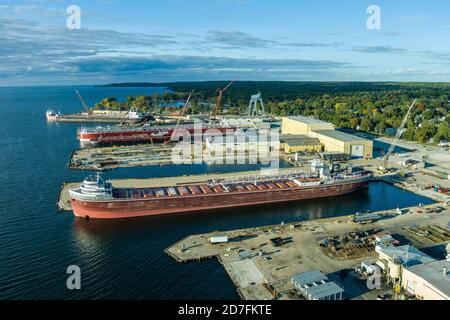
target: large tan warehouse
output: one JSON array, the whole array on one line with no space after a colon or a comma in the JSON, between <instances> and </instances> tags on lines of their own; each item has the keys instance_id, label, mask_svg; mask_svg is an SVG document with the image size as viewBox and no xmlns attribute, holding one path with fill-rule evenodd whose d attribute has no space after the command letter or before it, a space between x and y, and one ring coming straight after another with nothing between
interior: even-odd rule
<instances>
[{"instance_id":1,"label":"large tan warehouse","mask_svg":"<svg viewBox=\"0 0 450 320\"><path fill-rule=\"evenodd\" d=\"M373 142L370 140L362 138L336 130L333 124L323 121L317 119L300 116L294 116L290 117L282 117L282 135L307 135L311 137L318 138L320 142L324 145L326 152L339 152L344 153L356 158L371 158L373 150Z\"/></svg>"}]
</instances>

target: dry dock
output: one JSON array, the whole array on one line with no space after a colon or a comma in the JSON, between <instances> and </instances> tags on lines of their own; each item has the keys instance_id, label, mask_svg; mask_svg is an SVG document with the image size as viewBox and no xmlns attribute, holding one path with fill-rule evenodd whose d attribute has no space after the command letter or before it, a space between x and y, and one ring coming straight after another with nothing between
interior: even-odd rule
<instances>
[{"instance_id":1,"label":"dry dock","mask_svg":"<svg viewBox=\"0 0 450 320\"><path fill-rule=\"evenodd\" d=\"M409 240L419 249L450 241L450 232L448 228L450 219L450 209L446 208L439 213L423 214L417 213L418 207L411 207L408 214L394 217L390 211L378 212L387 218L369 225L358 225L353 222L350 216L286 224L220 232L189 236L165 250L167 254L179 262L189 262L212 258L218 259L235 285L240 296L244 299L300 299L294 293L290 279L295 274L316 269L328 274L338 274L342 270L350 270L364 261L376 261L376 253L368 247L349 246L340 256L333 256L318 245L320 241L329 237L341 238L352 232L372 231L378 228L395 235L399 235ZM228 236L228 243L210 244L210 237L218 234ZM345 288L349 298L365 298L358 295L355 284L346 284L350 288ZM420 235L419 229L435 231L437 237L425 237ZM274 246L270 240L279 237L289 240L281 246Z\"/></svg>"},{"instance_id":2,"label":"dry dock","mask_svg":"<svg viewBox=\"0 0 450 320\"><path fill-rule=\"evenodd\" d=\"M70 169L89 170L96 170L96 171L139 166L162 165L172 163L171 154L173 146L163 144L147 145L118 146L82 149L73 152L69 160L68 166Z\"/></svg>"},{"instance_id":3,"label":"dry dock","mask_svg":"<svg viewBox=\"0 0 450 320\"><path fill-rule=\"evenodd\" d=\"M248 152L240 154L229 154L225 153L213 156L207 149L204 142L201 146L193 144L189 146L188 150L181 148L174 143L168 144L143 144L124 146L100 147L75 150L71 155L68 164L69 169L90 170L94 170L98 171L107 170L118 168L124 168L142 166L166 165L174 163L173 154L180 159L178 160L184 164L192 164L201 161L217 164L224 164L228 162L246 164L258 163L260 159L251 156Z\"/></svg>"}]
</instances>

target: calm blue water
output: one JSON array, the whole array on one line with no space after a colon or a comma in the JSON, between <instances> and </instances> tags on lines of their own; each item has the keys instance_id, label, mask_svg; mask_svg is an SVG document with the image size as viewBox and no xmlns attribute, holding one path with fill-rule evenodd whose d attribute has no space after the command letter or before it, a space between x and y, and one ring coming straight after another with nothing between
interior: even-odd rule
<instances>
[{"instance_id":1,"label":"calm blue water","mask_svg":"<svg viewBox=\"0 0 450 320\"><path fill-rule=\"evenodd\" d=\"M135 220L109 221L77 220L69 213L57 211L55 205L62 182L81 180L88 173L67 170L66 165L70 152L79 146L75 136L78 124L47 124L43 114L49 106L64 113L81 111L81 106L71 87L34 87L30 88L0 88L0 183L2 195L0 201L0 299L226 299L238 299L235 288L219 264L215 260L188 264L177 264L163 253L165 248L189 234L269 224L353 213L357 211L376 210L430 202L426 199L382 183L373 184L367 193L362 192L325 200L309 200L295 204L224 211L213 214L196 214L154 217ZM230 167L209 167L200 165L193 168L170 166L164 167L121 169L106 174L110 177L144 177L176 175L230 170ZM128 95L152 93L149 88L108 88L78 87L89 105L107 96L114 96L121 99ZM66 267L72 264L80 265L82 275L82 290L70 291L66 288Z\"/></svg>"}]
</instances>

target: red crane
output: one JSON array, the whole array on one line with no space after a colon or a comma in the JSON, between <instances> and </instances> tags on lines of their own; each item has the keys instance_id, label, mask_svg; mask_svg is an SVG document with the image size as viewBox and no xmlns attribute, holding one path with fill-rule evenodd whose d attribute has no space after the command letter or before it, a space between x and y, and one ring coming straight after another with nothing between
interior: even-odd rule
<instances>
[{"instance_id":1,"label":"red crane","mask_svg":"<svg viewBox=\"0 0 450 320\"><path fill-rule=\"evenodd\" d=\"M218 95L216 99L216 104L211 116L213 118L215 118L218 112L220 111L221 107L222 100L223 94L235 81L233 80L227 84L223 89L218 88L216 91L217 91Z\"/></svg>"},{"instance_id":2,"label":"red crane","mask_svg":"<svg viewBox=\"0 0 450 320\"><path fill-rule=\"evenodd\" d=\"M87 106L79 91L75 89L75 92L79 98L87 114L90 115L91 113L90 109Z\"/></svg>"}]
</instances>

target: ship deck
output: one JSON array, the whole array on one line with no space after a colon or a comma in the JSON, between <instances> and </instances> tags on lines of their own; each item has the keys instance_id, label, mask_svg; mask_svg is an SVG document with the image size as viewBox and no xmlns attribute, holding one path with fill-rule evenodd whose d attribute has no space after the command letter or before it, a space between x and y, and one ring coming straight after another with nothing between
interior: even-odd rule
<instances>
[{"instance_id":1,"label":"ship deck","mask_svg":"<svg viewBox=\"0 0 450 320\"><path fill-rule=\"evenodd\" d=\"M196 128L194 124L179 124L178 126L175 124L160 125L146 126L133 126L129 127L111 126L106 126L87 128L83 128L79 129L78 133L87 134L100 134L109 133L113 134L134 133L139 132L146 133L150 133L162 131L180 130L187 129L192 129ZM200 129L210 129L214 128L227 129L234 129L234 127L217 124L201 124Z\"/></svg>"},{"instance_id":2,"label":"ship deck","mask_svg":"<svg viewBox=\"0 0 450 320\"><path fill-rule=\"evenodd\" d=\"M231 183L207 183L178 186L147 188L121 188L113 189L113 197L117 199L140 199L163 198L186 196L193 196L231 193L236 192L240 193L260 191L271 191L297 188L302 187L291 179L277 179L275 180L268 180L251 182ZM320 184L320 178L311 177L313 178L297 178L296 180L307 185L308 183L315 184Z\"/></svg>"},{"instance_id":3,"label":"ship deck","mask_svg":"<svg viewBox=\"0 0 450 320\"><path fill-rule=\"evenodd\" d=\"M149 199L159 199L181 197L182 195L180 187L185 187L187 196L194 196L194 193L187 187L192 185L199 186L208 186L212 193L208 194L208 188L200 188L200 196L205 196L217 194L229 194L233 192L232 190L247 190L247 192L267 192L271 190L275 191L288 190L301 187L294 185L292 180L285 177L277 179L267 179L262 181L264 187L260 182L258 190L256 180L264 179L260 171L239 172L239 177L255 177L258 179L246 179L246 183L231 183L236 184L236 188L230 188L222 193L218 193L219 188L214 189L212 185L229 185L231 181L241 180L236 178L236 172L171 177L144 179L119 179L113 180L113 191L115 196L119 199L127 200L138 199L142 200ZM61 210L72 210L69 190L79 187L80 182L72 182L62 184L57 206ZM296 176L300 172L298 168L291 167L289 168L280 169L277 173L287 176ZM264 184L269 181L272 182L271 187L277 189L271 189ZM135 189L139 191L132 194ZM281 187L274 183L275 180ZM171 189L172 195L168 194ZM156 191L160 191L158 196Z\"/></svg>"}]
</instances>

